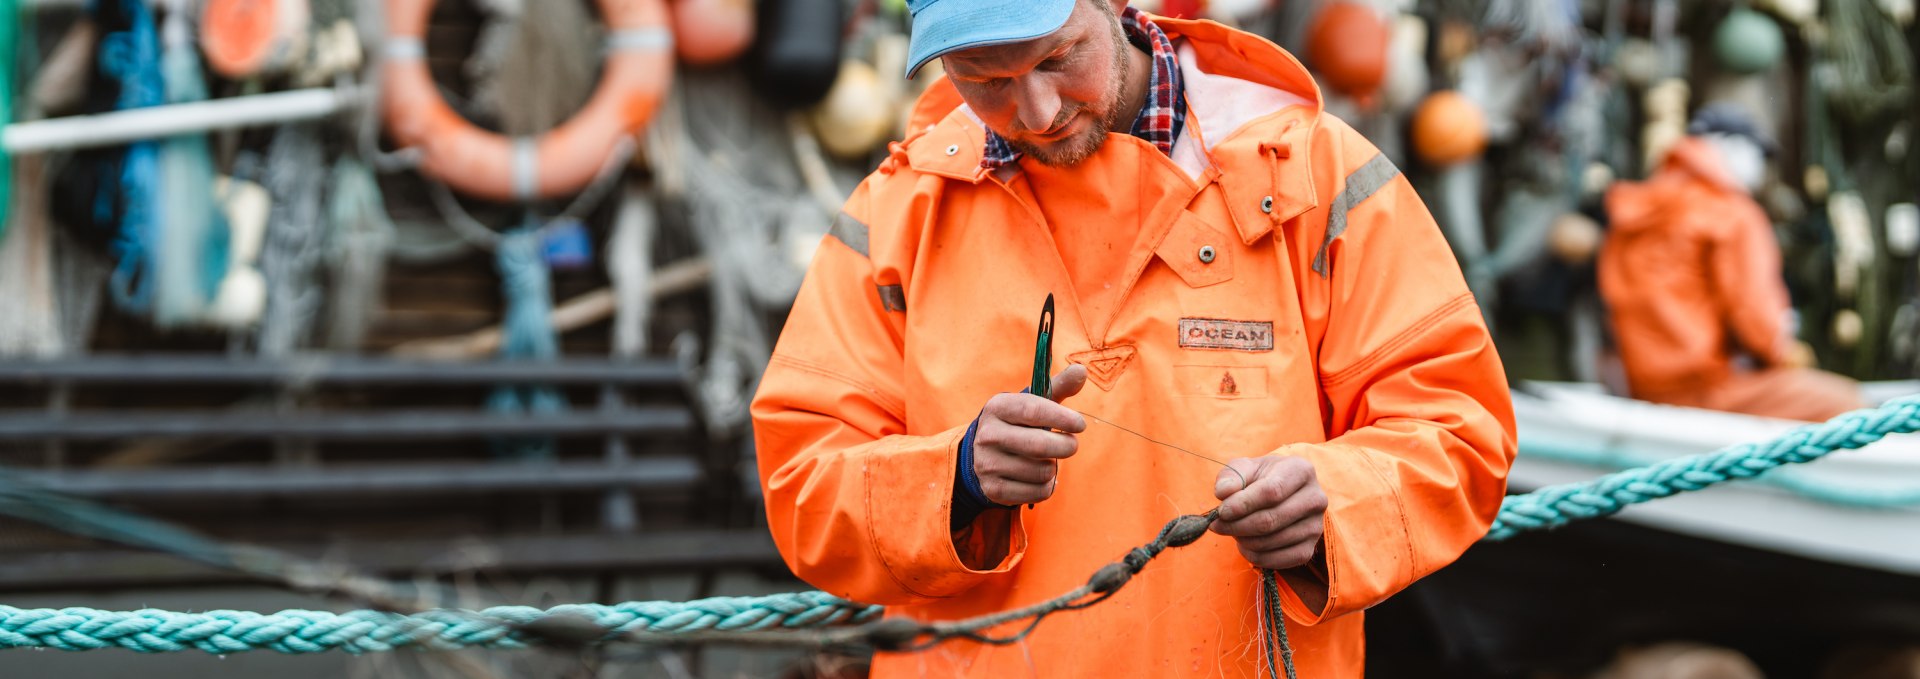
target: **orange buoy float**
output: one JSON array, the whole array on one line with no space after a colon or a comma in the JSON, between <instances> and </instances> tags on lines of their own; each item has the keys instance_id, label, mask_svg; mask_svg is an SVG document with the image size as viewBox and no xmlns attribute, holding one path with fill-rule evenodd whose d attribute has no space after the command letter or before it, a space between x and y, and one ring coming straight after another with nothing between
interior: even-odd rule
<instances>
[{"instance_id":1,"label":"orange buoy float","mask_svg":"<svg viewBox=\"0 0 1920 679\"><path fill-rule=\"evenodd\" d=\"M310 19L308 5L304 0L207 0L201 12L199 43L207 64L214 71L229 78L239 79L282 71L301 56Z\"/></svg>"},{"instance_id":2,"label":"orange buoy float","mask_svg":"<svg viewBox=\"0 0 1920 679\"><path fill-rule=\"evenodd\" d=\"M753 0L674 0L671 6L676 49L681 62L700 66L721 64L737 58L750 46L754 36L755 20Z\"/></svg>"},{"instance_id":3,"label":"orange buoy float","mask_svg":"<svg viewBox=\"0 0 1920 679\"><path fill-rule=\"evenodd\" d=\"M383 67L382 106L388 133L398 145L419 150L419 171L463 193L496 201L527 201L567 195L584 187L598 174L621 139L641 132L663 99L673 74L673 38L668 29L668 11L662 0L596 0L607 28L607 57L597 89L581 110L557 127L535 137L511 138L482 129L461 117L440 96L425 61L424 34L435 0L387 0L384 13L388 28Z\"/></svg>"},{"instance_id":4,"label":"orange buoy float","mask_svg":"<svg viewBox=\"0 0 1920 679\"><path fill-rule=\"evenodd\" d=\"M1322 82L1340 93L1357 98L1369 98L1378 90L1385 80L1389 58L1389 24L1372 9L1359 3L1341 0L1328 4L1315 18L1306 35L1306 51L1311 66L1320 74Z\"/></svg>"},{"instance_id":5,"label":"orange buoy float","mask_svg":"<svg viewBox=\"0 0 1920 679\"><path fill-rule=\"evenodd\" d=\"M1485 149L1488 139L1487 125L1484 114L1474 102L1456 91L1442 90L1429 95L1414 112L1411 133L1413 149L1423 162L1438 167L1450 165L1477 157Z\"/></svg>"}]
</instances>

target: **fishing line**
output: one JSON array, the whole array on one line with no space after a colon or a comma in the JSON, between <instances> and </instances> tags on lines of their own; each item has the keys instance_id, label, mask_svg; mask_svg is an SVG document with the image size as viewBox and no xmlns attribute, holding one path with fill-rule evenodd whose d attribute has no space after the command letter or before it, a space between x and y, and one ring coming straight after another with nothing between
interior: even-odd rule
<instances>
[{"instance_id":1,"label":"fishing line","mask_svg":"<svg viewBox=\"0 0 1920 679\"><path fill-rule=\"evenodd\" d=\"M1107 425L1151 443L1175 450L1197 458L1211 462L1231 471L1241 480L1241 488L1247 487L1247 479L1243 474L1226 463L1213 457L1192 451L1182 447L1154 439L1138 432L1105 419L1089 413L1079 412L1082 416Z\"/></svg>"}]
</instances>

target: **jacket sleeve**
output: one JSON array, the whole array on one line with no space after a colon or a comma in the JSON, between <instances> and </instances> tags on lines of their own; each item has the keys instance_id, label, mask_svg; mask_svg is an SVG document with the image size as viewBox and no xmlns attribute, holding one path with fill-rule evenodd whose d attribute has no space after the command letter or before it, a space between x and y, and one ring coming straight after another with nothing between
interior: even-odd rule
<instances>
[{"instance_id":1,"label":"jacket sleeve","mask_svg":"<svg viewBox=\"0 0 1920 679\"><path fill-rule=\"evenodd\" d=\"M1788 323L1790 303L1783 276L1779 248L1765 214L1756 206L1748 205L1717 231L1722 235L1714 245L1709 264L1717 302L1722 316L1740 347L1767 365L1777 365L1784 361L1792 345Z\"/></svg>"},{"instance_id":2,"label":"jacket sleeve","mask_svg":"<svg viewBox=\"0 0 1920 679\"><path fill-rule=\"evenodd\" d=\"M1318 342L1315 350L1328 442L1288 445L1275 453L1308 458L1329 501L1324 528L1324 563L1313 572L1287 573L1282 605L1289 617L1305 625L1368 608L1449 563L1485 535L1504 497L1506 475L1516 452L1515 424L1504 372L1478 308L1436 223L1404 177L1372 147L1354 137L1349 143L1348 175L1329 203L1329 229L1312 239L1313 246L1326 245L1325 273L1302 271L1309 340Z\"/></svg>"},{"instance_id":3,"label":"jacket sleeve","mask_svg":"<svg viewBox=\"0 0 1920 679\"><path fill-rule=\"evenodd\" d=\"M769 528L785 561L797 576L828 592L862 602L893 605L957 595L981 580L1012 569L1025 549L1025 534L1016 512L991 512L956 534L949 527L958 446L968 424L926 435L908 435L902 388L904 304L896 272L875 267L870 257L869 209L874 177L859 187L817 251L751 407Z\"/></svg>"}]
</instances>

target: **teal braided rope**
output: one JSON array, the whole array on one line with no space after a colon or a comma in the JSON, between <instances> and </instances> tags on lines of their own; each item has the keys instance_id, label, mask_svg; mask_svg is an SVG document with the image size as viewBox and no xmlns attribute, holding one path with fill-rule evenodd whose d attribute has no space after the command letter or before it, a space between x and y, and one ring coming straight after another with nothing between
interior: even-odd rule
<instances>
[{"instance_id":1,"label":"teal braided rope","mask_svg":"<svg viewBox=\"0 0 1920 679\"><path fill-rule=\"evenodd\" d=\"M1890 400L1878 408L1853 411L1823 423L1799 427L1771 441L1732 446L1717 452L1680 458L1604 476L1590 481L1546 487L1527 494L1507 497L1485 541L1501 541L1526 531L1556 528L1572 521L1606 516L1633 505L1734 480L1751 478L1784 465L1810 462L1836 451L1861 448L1891 434L1920 432L1920 395Z\"/></svg>"},{"instance_id":2,"label":"teal braided rope","mask_svg":"<svg viewBox=\"0 0 1920 679\"><path fill-rule=\"evenodd\" d=\"M577 604L544 609L514 606L494 607L479 611L433 610L411 615L365 610L336 613L296 610L268 614L234 611L183 613L158 610L115 612L83 608L23 609L0 606L0 648L53 648L72 651L119 648L142 652L202 651L219 654L265 649L294 654L338 650L356 654L407 648L522 648L550 640L529 630L541 623L565 620L581 622L592 632L580 641L607 641L648 636L660 639L713 640L711 633L791 632L804 629L862 624L879 618L883 610L814 591L754 597L723 597L684 602L633 602L613 605ZM1734 446L1715 453L1676 459L1579 483L1554 486L1507 498L1486 540L1497 542L1528 531L1554 528L1576 520L1606 516L1631 505L1761 474L1784 465L1813 461L1839 450L1860 448L1892 434L1920 432L1920 395L1891 400L1877 409L1854 411L1825 423L1797 428L1773 441ZM1282 661L1290 660L1291 650L1280 627L1274 639ZM21 497L16 504L39 508L49 497ZM1269 607L1278 599L1272 581L1266 583ZM817 645L822 640L781 637L782 641Z\"/></svg>"},{"instance_id":3,"label":"teal braided rope","mask_svg":"<svg viewBox=\"0 0 1920 679\"><path fill-rule=\"evenodd\" d=\"M339 651L357 654L417 647L445 650L465 648L519 649L540 643L515 629L520 626L558 618L576 619L600 631L599 642L633 634L670 635L695 632L787 630L861 623L879 617L880 607L854 603L817 591L754 597L721 597L688 602L632 602L613 605L572 604L546 609L504 605L476 611L436 610L409 615L363 610L340 613L292 610L269 614L220 610L192 614L151 609L116 613L85 608L23 609L0 606L0 648L50 648L71 651L117 648L146 653L198 650L217 655L267 649L291 655Z\"/></svg>"}]
</instances>

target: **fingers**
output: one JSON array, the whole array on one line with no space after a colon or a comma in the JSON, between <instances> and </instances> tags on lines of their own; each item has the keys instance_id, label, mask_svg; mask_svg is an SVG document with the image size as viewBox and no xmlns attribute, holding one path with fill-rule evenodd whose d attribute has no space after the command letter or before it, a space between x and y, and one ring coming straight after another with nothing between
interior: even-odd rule
<instances>
[{"instance_id":1,"label":"fingers","mask_svg":"<svg viewBox=\"0 0 1920 679\"><path fill-rule=\"evenodd\" d=\"M1057 484L1051 479L1043 483L1026 483L1003 478L983 478L981 481L982 491L991 502L1003 505L1016 505L1037 503L1050 499Z\"/></svg>"},{"instance_id":2,"label":"fingers","mask_svg":"<svg viewBox=\"0 0 1920 679\"><path fill-rule=\"evenodd\" d=\"M1304 542L1318 542L1322 537L1324 528L1323 516L1314 514L1303 517L1277 530L1268 532L1235 536L1237 543L1243 548L1259 552L1276 550Z\"/></svg>"},{"instance_id":3,"label":"fingers","mask_svg":"<svg viewBox=\"0 0 1920 679\"><path fill-rule=\"evenodd\" d=\"M1258 459L1258 465L1247 477L1250 481L1244 488L1230 494L1223 501L1217 517L1223 523L1235 521L1261 509L1277 506L1309 484L1317 485L1311 464L1302 458L1269 456ZM1216 482L1216 496L1222 485Z\"/></svg>"},{"instance_id":4,"label":"fingers","mask_svg":"<svg viewBox=\"0 0 1920 679\"><path fill-rule=\"evenodd\" d=\"M983 410L983 414L1006 423L1026 427L1055 430L1070 433L1080 433L1086 429L1086 420L1080 414L1058 403L1027 394L1001 393L990 399Z\"/></svg>"},{"instance_id":5,"label":"fingers","mask_svg":"<svg viewBox=\"0 0 1920 679\"><path fill-rule=\"evenodd\" d=\"M1293 493L1275 506L1258 509L1236 519L1218 519L1212 527L1215 532L1234 537L1267 537L1283 533L1294 528L1298 524L1310 519L1309 526L1317 531L1318 522L1326 507L1326 498L1322 493Z\"/></svg>"},{"instance_id":6,"label":"fingers","mask_svg":"<svg viewBox=\"0 0 1920 679\"><path fill-rule=\"evenodd\" d=\"M1302 458L1269 456L1261 458L1232 460L1228 468L1247 475L1248 481L1243 488L1234 472L1224 470L1216 479L1216 495L1224 498L1211 530L1234 538L1242 556L1258 567L1272 569L1296 568L1311 561L1324 541L1324 520L1328 499L1319 486L1311 464Z\"/></svg>"},{"instance_id":7,"label":"fingers","mask_svg":"<svg viewBox=\"0 0 1920 679\"><path fill-rule=\"evenodd\" d=\"M1022 457L1047 460L1064 459L1077 453L1078 441L1074 435L1040 429L1010 425L1004 422L984 422L976 432L974 443L977 456L982 448Z\"/></svg>"},{"instance_id":8,"label":"fingers","mask_svg":"<svg viewBox=\"0 0 1920 679\"><path fill-rule=\"evenodd\" d=\"M1255 478L1261 465L1261 458L1238 458L1229 461L1216 477L1214 492L1217 499L1223 500L1242 489L1245 484Z\"/></svg>"},{"instance_id":9,"label":"fingers","mask_svg":"<svg viewBox=\"0 0 1920 679\"><path fill-rule=\"evenodd\" d=\"M1087 373L1085 366L1080 364L1071 364L1052 378L1049 397L1056 402L1061 402L1079 393L1086 383Z\"/></svg>"},{"instance_id":10,"label":"fingers","mask_svg":"<svg viewBox=\"0 0 1920 679\"><path fill-rule=\"evenodd\" d=\"M1242 545L1239 550L1243 558L1257 567L1274 570L1284 570L1308 565L1319 550L1322 543L1316 541L1304 542L1273 550L1261 551L1252 550Z\"/></svg>"},{"instance_id":11,"label":"fingers","mask_svg":"<svg viewBox=\"0 0 1920 679\"><path fill-rule=\"evenodd\" d=\"M1053 460L1037 460L1011 455L989 455L976 457L975 467L976 475L983 480L990 478L1001 478L1020 483L1043 485L1052 481L1057 471L1057 462Z\"/></svg>"}]
</instances>

